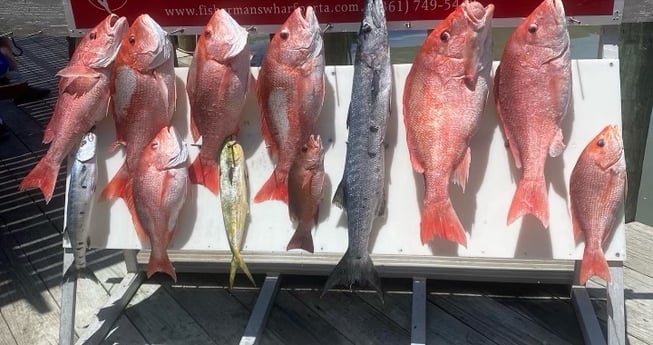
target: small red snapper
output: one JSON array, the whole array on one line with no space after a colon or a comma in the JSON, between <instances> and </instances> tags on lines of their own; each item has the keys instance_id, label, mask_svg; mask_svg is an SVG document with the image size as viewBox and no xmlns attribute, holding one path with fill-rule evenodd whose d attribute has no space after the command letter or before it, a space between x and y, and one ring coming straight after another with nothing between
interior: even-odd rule
<instances>
[{"instance_id":1,"label":"small red snapper","mask_svg":"<svg viewBox=\"0 0 653 345\"><path fill-rule=\"evenodd\" d=\"M173 237L178 216L187 196L188 180L188 151L173 126L162 128L152 141L144 149L140 159L133 173L133 194L136 214L140 223L147 234L151 245L151 252L147 270L148 278L157 272L163 272L169 274L176 282L176 274L168 258L167 249Z\"/></svg>"},{"instance_id":2,"label":"small red snapper","mask_svg":"<svg viewBox=\"0 0 653 345\"><path fill-rule=\"evenodd\" d=\"M570 177L570 206L575 238L584 235L585 239L585 247L580 272L580 284L584 285L591 276L596 275L610 282L610 275L607 262L604 255L603 246L617 224L617 218L624 201L626 190L626 166L622 141L619 129L615 124L605 127L598 135L589 142L579 157Z\"/></svg>"},{"instance_id":3,"label":"small red snapper","mask_svg":"<svg viewBox=\"0 0 653 345\"><path fill-rule=\"evenodd\" d=\"M420 228L420 236L422 243L430 242L436 234L442 238L466 245L466 234L451 203L448 188L451 179L465 189L471 159L470 140L475 133L488 96L492 55L491 23L495 6L491 4L484 8L479 2L465 1L432 31L420 49L407 77L403 96L404 118L407 142L413 169L424 176L425 192Z\"/></svg>"},{"instance_id":4,"label":"small red snapper","mask_svg":"<svg viewBox=\"0 0 653 345\"><path fill-rule=\"evenodd\" d=\"M221 9L214 13L199 37L193 59L189 68L186 88L188 93L191 112L191 129L195 142L202 136L202 143L200 153L189 169L191 182L204 185L216 195L219 191L220 168L217 160L224 142L228 137L237 133L239 126L241 113L245 103L250 73L250 51L247 45L248 33L225 10Z\"/></svg>"},{"instance_id":5,"label":"small red snapper","mask_svg":"<svg viewBox=\"0 0 653 345\"><path fill-rule=\"evenodd\" d=\"M63 160L81 141L83 136L98 122L106 116L110 94L109 89L112 65L118 52L123 37L128 29L127 18L111 14L85 35L76 49L67 66L56 74L60 77L58 99L51 119L44 133L43 143L51 143L46 154L22 181L20 185L20 190L36 187L40 188L47 203L51 200L60 166Z\"/></svg>"},{"instance_id":6,"label":"small red snapper","mask_svg":"<svg viewBox=\"0 0 653 345\"><path fill-rule=\"evenodd\" d=\"M314 131L315 124L321 112L325 94L323 41L318 21L313 8L308 6L304 17L301 8L297 8L275 34L266 53L258 76L257 89L258 102L261 109L262 133L272 157L277 163L272 175L255 196L254 201L277 200L288 202L288 189L287 180L289 171L298 151Z\"/></svg>"},{"instance_id":7,"label":"small red snapper","mask_svg":"<svg viewBox=\"0 0 653 345\"><path fill-rule=\"evenodd\" d=\"M565 11L561 0L545 0L516 28L506 44L494 82L494 93L497 110L502 128L512 154L516 167L523 170L506 220L509 225L524 214L531 214L537 217L544 226L548 228L549 218L547 188L544 175L544 168L548 156L555 157L561 154L565 147L560 124L568 109L571 95L571 64L569 47L570 41L566 26Z\"/></svg>"}]
</instances>

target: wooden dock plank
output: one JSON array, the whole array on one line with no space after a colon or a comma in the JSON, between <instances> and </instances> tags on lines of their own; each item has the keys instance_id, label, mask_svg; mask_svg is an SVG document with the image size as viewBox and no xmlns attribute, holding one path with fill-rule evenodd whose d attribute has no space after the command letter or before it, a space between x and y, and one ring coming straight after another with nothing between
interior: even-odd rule
<instances>
[{"instance_id":1,"label":"wooden dock plank","mask_svg":"<svg viewBox=\"0 0 653 345\"><path fill-rule=\"evenodd\" d=\"M653 279L653 256L651 256L651 248L653 248L653 227L637 222L632 222L627 225L626 240L627 238L627 255L624 264L625 266L648 276L648 277Z\"/></svg>"},{"instance_id":2,"label":"wooden dock plank","mask_svg":"<svg viewBox=\"0 0 653 345\"><path fill-rule=\"evenodd\" d=\"M10 249L17 246L10 237L0 233L0 238L3 245L0 249L0 310L10 330L18 344L56 344L58 339L59 323L59 308L43 283L38 277L25 257L15 253Z\"/></svg>"},{"instance_id":3,"label":"wooden dock plank","mask_svg":"<svg viewBox=\"0 0 653 345\"><path fill-rule=\"evenodd\" d=\"M207 344L217 344L176 301L172 298L166 290L160 286L160 282L168 277L156 277L162 280L155 280L142 285L124 312L146 338L148 343L157 344L194 344L198 345Z\"/></svg>"},{"instance_id":4,"label":"wooden dock plank","mask_svg":"<svg viewBox=\"0 0 653 345\"><path fill-rule=\"evenodd\" d=\"M498 344L530 344L535 343L568 344L564 339L537 324L531 320L490 298L481 296L461 296L439 295L430 295L428 299L433 303Z\"/></svg>"},{"instance_id":5,"label":"wooden dock plank","mask_svg":"<svg viewBox=\"0 0 653 345\"><path fill-rule=\"evenodd\" d=\"M8 325L7 325L6 321L0 311L0 345L18 345L11 332ZM1 285L3 283L1 282L0 282Z\"/></svg>"},{"instance_id":6,"label":"wooden dock plank","mask_svg":"<svg viewBox=\"0 0 653 345\"><path fill-rule=\"evenodd\" d=\"M360 344L403 344L410 343L410 333L393 321L358 297L355 293L347 292L330 292L320 299L320 291L293 291L292 294L341 333L347 336L353 343Z\"/></svg>"},{"instance_id":7,"label":"wooden dock plank","mask_svg":"<svg viewBox=\"0 0 653 345\"><path fill-rule=\"evenodd\" d=\"M435 305L427 301L426 306L427 316L426 318L427 344L442 344L463 345L467 344L488 345L496 345L492 341ZM411 328L411 319L412 301L411 294L405 293L386 293L384 297L384 304L381 303L376 295L367 293L358 293L358 296L398 324L408 332Z\"/></svg>"}]
</instances>

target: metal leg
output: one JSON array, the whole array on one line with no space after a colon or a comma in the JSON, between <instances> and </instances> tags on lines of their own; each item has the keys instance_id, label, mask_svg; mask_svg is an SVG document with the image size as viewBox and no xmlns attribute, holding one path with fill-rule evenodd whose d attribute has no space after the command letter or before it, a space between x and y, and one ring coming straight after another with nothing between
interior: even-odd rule
<instances>
[{"instance_id":1,"label":"metal leg","mask_svg":"<svg viewBox=\"0 0 653 345\"><path fill-rule=\"evenodd\" d=\"M254 345L258 343L265 327L268 317L280 285L280 275L277 273L268 273L261 288L255 305L245 330L243 337L241 338L240 345Z\"/></svg>"},{"instance_id":2,"label":"metal leg","mask_svg":"<svg viewBox=\"0 0 653 345\"><path fill-rule=\"evenodd\" d=\"M622 345L626 344L625 324L624 284L623 271L623 262L620 261L616 262L609 262L609 268L612 281L607 284L607 338L608 345Z\"/></svg>"},{"instance_id":3,"label":"metal leg","mask_svg":"<svg viewBox=\"0 0 653 345\"><path fill-rule=\"evenodd\" d=\"M123 253L125 261L127 272L132 273L137 273L138 271L138 266L137 255L139 251L130 249L131 250L123 250Z\"/></svg>"},{"instance_id":4,"label":"metal leg","mask_svg":"<svg viewBox=\"0 0 653 345\"><path fill-rule=\"evenodd\" d=\"M413 277L413 286L412 309L411 345L422 345L426 344L426 279L423 277Z\"/></svg>"},{"instance_id":5,"label":"metal leg","mask_svg":"<svg viewBox=\"0 0 653 345\"><path fill-rule=\"evenodd\" d=\"M137 273L129 273L124 277L119 286L114 289L105 305L97 313L94 320L89 326L86 331L78 340L76 344L84 344L89 345L100 344L105 338L109 332L111 327L118 318L145 278L145 272L139 272Z\"/></svg>"},{"instance_id":6,"label":"metal leg","mask_svg":"<svg viewBox=\"0 0 653 345\"><path fill-rule=\"evenodd\" d=\"M619 36L619 26L612 25L610 26L602 26L601 29L600 36L598 57L604 59L619 59L619 50L618 46Z\"/></svg>"},{"instance_id":7,"label":"metal leg","mask_svg":"<svg viewBox=\"0 0 653 345\"><path fill-rule=\"evenodd\" d=\"M592 345L605 345L606 343L602 331L600 327L593 307L586 289L584 286L572 286L572 290L571 294L573 303L583 336L585 344Z\"/></svg>"},{"instance_id":8,"label":"metal leg","mask_svg":"<svg viewBox=\"0 0 653 345\"><path fill-rule=\"evenodd\" d=\"M74 269L69 270L74 264L74 255L72 249L68 248L64 248L63 259L63 274L61 291L62 295L61 300L60 323L59 340L59 345L71 345L74 343L75 327L76 296L77 282L77 276Z\"/></svg>"}]
</instances>

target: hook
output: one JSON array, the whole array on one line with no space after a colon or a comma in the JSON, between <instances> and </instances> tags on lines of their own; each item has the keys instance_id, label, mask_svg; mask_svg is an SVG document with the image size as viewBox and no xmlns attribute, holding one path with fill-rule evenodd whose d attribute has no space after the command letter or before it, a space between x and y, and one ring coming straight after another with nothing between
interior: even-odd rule
<instances>
[{"instance_id":1,"label":"hook","mask_svg":"<svg viewBox=\"0 0 653 345\"><path fill-rule=\"evenodd\" d=\"M568 17L567 19L569 23L574 24L581 24L581 21L578 20L573 17Z\"/></svg>"},{"instance_id":2,"label":"hook","mask_svg":"<svg viewBox=\"0 0 653 345\"><path fill-rule=\"evenodd\" d=\"M257 30L256 26L252 25L245 30L250 33L254 32L258 31Z\"/></svg>"},{"instance_id":3,"label":"hook","mask_svg":"<svg viewBox=\"0 0 653 345\"><path fill-rule=\"evenodd\" d=\"M177 29L172 31L168 33L168 35L172 35L180 33L182 33L186 30L183 28L179 28Z\"/></svg>"},{"instance_id":4,"label":"hook","mask_svg":"<svg viewBox=\"0 0 653 345\"><path fill-rule=\"evenodd\" d=\"M333 28L333 25L331 23L327 23L324 29L322 30L322 34L324 34L329 30Z\"/></svg>"}]
</instances>

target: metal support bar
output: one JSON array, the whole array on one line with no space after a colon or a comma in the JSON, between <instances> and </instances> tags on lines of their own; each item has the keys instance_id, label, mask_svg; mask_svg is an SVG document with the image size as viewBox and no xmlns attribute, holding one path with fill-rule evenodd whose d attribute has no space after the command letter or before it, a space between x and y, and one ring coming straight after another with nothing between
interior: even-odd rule
<instances>
[{"instance_id":1,"label":"metal support bar","mask_svg":"<svg viewBox=\"0 0 653 345\"><path fill-rule=\"evenodd\" d=\"M261 288L255 305L250 317L243 336L240 341L240 345L254 345L259 343L261 337L274 301L278 292L280 285L280 275L277 273L268 273Z\"/></svg>"},{"instance_id":2,"label":"metal support bar","mask_svg":"<svg viewBox=\"0 0 653 345\"><path fill-rule=\"evenodd\" d=\"M125 261L127 272L132 273L136 273L139 271L138 268L137 253L138 255L139 250L127 249L122 251L124 252L123 253Z\"/></svg>"},{"instance_id":3,"label":"metal support bar","mask_svg":"<svg viewBox=\"0 0 653 345\"><path fill-rule=\"evenodd\" d=\"M586 289L584 286L572 286L571 295L574 307L582 332L585 344L592 345L605 345L606 342L599 324L593 307Z\"/></svg>"},{"instance_id":4,"label":"metal support bar","mask_svg":"<svg viewBox=\"0 0 653 345\"><path fill-rule=\"evenodd\" d=\"M144 272L137 273L127 273L121 282L119 286L114 289L105 305L97 313L94 320L89 326L84 334L77 341L76 345L93 345L102 343L109 332L112 326L119 317L124 309L146 277Z\"/></svg>"},{"instance_id":5,"label":"metal support bar","mask_svg":"<svg viewBox=\"0 0 653 345\"><path fill-rule=\"evenodd\" d=\"M411 345L422 345L426 344L426 288L427 280L423 277L413 277L412 308L411 342Z\"/></svg>"},{"instance_id":6,"label":"metal support bar","mask_svg":"<svg viewBox=\"0 0 653 345\"><path fill-rule=\"evenodd\" d=\"M607 285L607 339L608 345L622 345L626 344L625 317L624 290L623 262L620 261L616 262L609 262L609 268L611 280Z\"/></svg>"},{"instance_id":7,"label":"metal support bar","mask_svg":"<svg viewBox=\"0 0 653 345\"><path fill-rule=\"evenodd\" d=\"M603 59L619 59L619 49L618 45L619 35L619 26L612 25L610 26L602 26L600 30L600 35L598 48L599 50L598 54L598 58Z\"/></svg>"},{"instance_id":8,"label":"metal support bar","mask_svg":"<svg viewBox=\"0 0 653 345\"><path fill-rule=\"evenodd\" d=\"M62 296L61 299L60 322L59 339L59 345L71 345L74 343L75 327L76 296L77 282L77 275L74 269L70 269L74 266L74 254L71 248L64 248L63 257L63 275L61 291Z\"/></svg>"}]
</instances>

